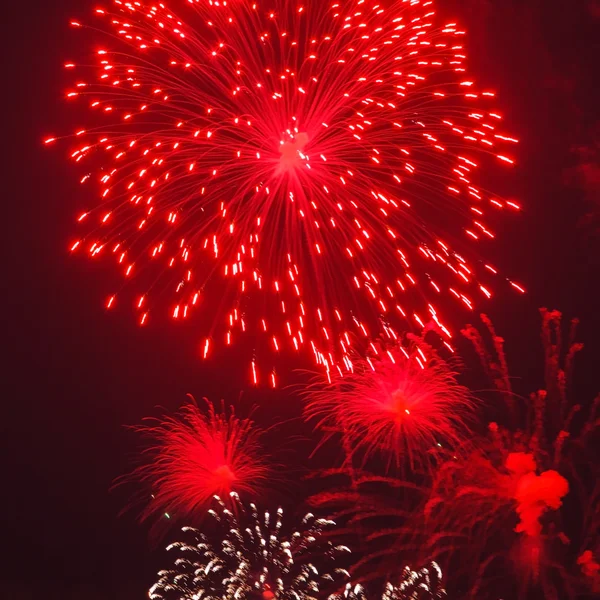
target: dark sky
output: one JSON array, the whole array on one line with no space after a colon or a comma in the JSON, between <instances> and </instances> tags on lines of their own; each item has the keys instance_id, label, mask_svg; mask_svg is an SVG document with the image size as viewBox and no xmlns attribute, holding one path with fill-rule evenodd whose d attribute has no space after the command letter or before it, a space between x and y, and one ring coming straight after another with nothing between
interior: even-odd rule
<instances>
[{"instance_id":1,"label":"dark sky","mask_svg":"<svg viewBox=\"0 0 600 600\"><path fill-rule=\"evenodd\" d=\"M66 84L61 64L77 54L76 39L67 26L68 18L86 14L96 3L71 0L11 2L2 12L4 49L2 146L4 151L2 182L6 248L3 254L6 388L2 418L3 458L1 502L3 560L0 569L0 596L12 600L29 600L43 595L47 600L143 598L161 555L150 551L146 528L136 525L134 515L117 516L127 501L126 492L108 493L113 479L128 470L139 440L123 426L160 413L159 405L173 411L185 401L185 394L236 399L247 383L225 357L206 366L197 359L197 339L183 328L155 326L139 329L129 314L107 315L101 306L113 276L112 271L69 256L65 249L74 229L74 216L85 203L75 174L59 150L43 149L41 139L70 121L61 94ZM529 288L527 297L505 296L488 310L506 339L513 374L524 378L526 390L542 383L529 374L539 367L537 306L546 305L582 319L581 336L588 346L579 371L590 371L594 356L599 356L598 279L600 260L598 185L599 95L593 84L600 48L600 2L593 0L439 0L439 5L468 25L471 66L480 81L497 89L510 127L520 137L519 164L508 182L526 208L521 220L501 234L498 247L506 270ZM258 419L289 418L299 413L299 399L283 391L244 392L243 408L259 401L263 407ZM596 391L590 374L581 377L583 394Z\"/></svg>"}]
</instances>

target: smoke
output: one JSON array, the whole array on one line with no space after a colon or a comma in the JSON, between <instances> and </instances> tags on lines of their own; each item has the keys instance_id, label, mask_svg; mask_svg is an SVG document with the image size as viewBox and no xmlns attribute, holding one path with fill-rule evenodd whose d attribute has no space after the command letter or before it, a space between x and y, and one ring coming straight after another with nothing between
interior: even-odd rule
<instances>
[{"instance_id":1,"label":"smoke","mask_svg":"<svg viewBox=\"0 0 600 600\"><path fill-rule=\"evenodd\" d=\"M536 464L533 455L519 452L509 454L506 461L506 467L515 479L513 496L517 503L516 511L520 518L520 522L516 525L515 532L525 532L528 536L537 536L541 534L542 527L540 520L543 514L549 509L556 510L562 505L561 499L569 492L569 485L566 479L555 470L544 471L539 475L535 474Z\"/></svg>"}]
</instances>

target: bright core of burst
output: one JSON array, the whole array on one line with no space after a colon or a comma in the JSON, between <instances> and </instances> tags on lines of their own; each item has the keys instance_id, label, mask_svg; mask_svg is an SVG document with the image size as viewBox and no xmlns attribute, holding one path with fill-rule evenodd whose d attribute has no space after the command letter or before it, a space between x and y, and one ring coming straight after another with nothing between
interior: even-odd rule
<instances>
[{"instance_id":1,"label":"bright core of burst","mask_svg":"<svg viewBox=\"0 0 600 600\"><path fill-rule=\"evenodd\" d=\"M293 141L287 141L280 145L280 151L281 155L280 164L281 171L287 171L297 166L302 158L302 151L308 142L309 138L307 133L303 132L295 135Z\"/></svg>"}]
</instances>

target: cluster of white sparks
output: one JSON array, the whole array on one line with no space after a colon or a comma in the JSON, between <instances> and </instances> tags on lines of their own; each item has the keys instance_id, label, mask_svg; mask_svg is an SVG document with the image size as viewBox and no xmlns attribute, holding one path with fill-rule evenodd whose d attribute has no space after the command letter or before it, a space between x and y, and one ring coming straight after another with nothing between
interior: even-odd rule
<instances>
[{"instance_id":1,"label":"cluster of white sparks","mask_svg":"<svg viewBox=\"0 0 600 600\"><path fill-rule=\"evenodd\" d=\"M339 558L352 552L347 546L333 544L325 533L336 525L332 520L318 518L309 512L303 519L301 526L289 535L283 535L283 511L280 507L273 516L268 512L260 514L254 504L244 505L236 493L232 492L227 503L216 495L214 508L207 511L220 535L218 544L211 543L208 533L184 526L183 531L190 541L177 541L168 546L167 551L176 553L172 568L158 572L158 580L149 591L150 600L316 600L326 598L330 600L368 600L365 590L361 585L352 582L348 570L337 564ZM441 585L442 574L438 564L432 563L431 567L416 572L405 566L398 584L387 583L381 600L436 600L446 595Z\"/></svg>"},{"instance_id":2,"label":"cluster of white sparks","mask_svg":"<svg viewBox=\"0 0 600 600\"><path fill-rule=\"evenodd\" d=\"M335 563L339 556L351 552L346 546L335 546L323 536L325 531L335 525L333 521L317 518L310 513L305 516L300 527L287 536L282 533L283 511L280 507L273 516L268 511L261 515L254 504L249 504L247 509L234 492L230 494L231 503L226 504L220 497L215 497L215 508L208 511L220 535L220 542L212 545L206 533L186 526L183 530L193 541L172 543L167 549L177 554L173 567L159 572L158 581L150 590L149 597L154 600L193 600L271 598L278 600L301 600L321 597L328 588L339 589L349 581L349 572ZM316 558L319 562L320 569L313 563Z\"/></svg>"},{"instance_id":3,"label":"cluster of white sparks","mask_svg":"<svg viewBox=\"0 0 600 600\"><path fill-rule=\"evenodd\" d=\"M396 585L387 583L381 600L437 600L446 597L446 592L442 585L442 571L437 563L433 562L429 566L417 571L412 570L408 565L404 568L400 582Z\"/></svg>"}]
</instances>

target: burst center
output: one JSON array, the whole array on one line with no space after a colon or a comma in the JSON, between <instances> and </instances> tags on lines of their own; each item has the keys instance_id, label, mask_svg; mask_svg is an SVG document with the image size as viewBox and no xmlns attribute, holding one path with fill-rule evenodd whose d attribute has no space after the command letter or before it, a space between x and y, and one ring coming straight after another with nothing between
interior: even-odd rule
<instances>
[{"instance_id":1,"label":"burst center","mask_svg":"<svg viewBox=\"0 0 600 600\"><path fill-rule=\"evenodd\" d=\"M292 169L298 166L302 160L306 160L306 156L302 152L309 140L308 134L304 132L295 135L293 140L289 140L280 145L280 151L281 155L280 164L281 170L286 171Z\"/></svg>"}]
</instances>

